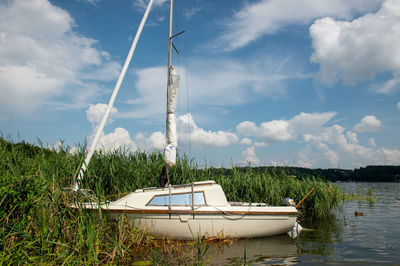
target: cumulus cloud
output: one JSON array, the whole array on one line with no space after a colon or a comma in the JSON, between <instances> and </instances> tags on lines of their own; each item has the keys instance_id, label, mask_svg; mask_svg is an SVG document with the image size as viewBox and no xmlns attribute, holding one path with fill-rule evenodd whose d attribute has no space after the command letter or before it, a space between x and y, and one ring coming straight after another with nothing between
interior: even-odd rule
<instances>
[{"instance_id":1,"label":"cumulus cloud","mask_svg":"<svg viewBox=\"0 0 400 266\"><path fill-rule=\"evenodd\" d=\"M397 109L400 110L400 102L398 102L397 105Z\"/></svg>"},{"instance_id":2,"label":"cumulus cloud","mask_svg":"<svg viewBox=\"0 0 400 266\"><path fill-rule=\"evenodd\" d=\"M375 116L371 115L367 115L358 123L354 126L354 130L357 132L373 132L378 131L381 129L382 125L381 121L376 118Z\"/></svg>"},{"instance_id":3,"label":"cumulus cloud","mask_svg":"<svg viewBox=\"0 0 400 266\"><path fill-rule=\"evenodd\" d=\"M356 133L350 131L349 130L346 134L347 139L351 142L350 143L354 144L358 144L359 143L358 138Z\"/></svg>"},{"instance_id":4,"label":"cumulus cloud","mask_svg":"<svg viewBox=\"0 0 400 266\"><path fill-rule=\"evenodd\" d=\"M251 147L260 147L269 145L273 143L296 141L298 144L303 142L306 145L298 151L297 166L310 167L316 165L328 167L344 167L348 168L357 167L368 164L394 164L400 161L400 157L396 157L399 151L398 149L377 148L375 142L375 138L370 138L365 146L359 140L356 132L374 131L379 130L382 126L381 122L374 116L366 116L354 127L354 131L348 131L343 127L337 124L331 125L328 124L336 114L335 112L328 112L324 113L301 113L287 120L275 120L261 123L258 127L254 122L248 121L241 122L236 128L239 135L244 136L249 139L254 143ZM248 149L242 155L251 155L252 149ZM263 142L256 142L257 139Z\"/></svg>"},{"instance_id":5,"label":"cumulus cloud","mask_svg":"<svg viewBox=\"0 0 400 266\"><path fill-rule=\"evenodd\" d=\"M0 14L2 18L0 24L0 112L11 118L15 114L22 114L29 115L43 107L52 107L62 96L64 108L80 108L87 105L88 97L100 94L101 88L95 82L100 81L114 79L120 68L119 64L112 61L108 53L95 48L97 41L86 37L74 31L74 20L66 11L53 5L48 0L15 0L0 2ZM80 93L88 87L92 89L91 93Z\"/></svg>"},{"instance_id":6,"label":"cumulus cloud","mask_svg":"<svg viewBox=\"0 0 400 266\"><path fill-rule=\"evenodd\" d=\"M383 148L379 149L379 152L383 154L386 158L388 164L393 165L399 165L400 163L400 150L394 149L388 149Z\"/></svg>"},{"instance_id":7,"label":"cumulus cloud","mask_svg":"<svg viewBox=\"0 0 400 266\"><path fill-rule=\"evenodd\" d=\"M346 83L353 83L359 80L374 78L377 73L392 73L393 79L381 85L375 85L377 91L383 93L389 93L399 88L400 61L398 59L400 52L400 40L398 37L400 34L400 2L396 0L386 0L381 7L376 13L369 13L354 20L350 21L337 20L331 17L327 17L317 20L310 28L310 33L312 40L314 51L311 57L311 61L320 65L320 70L317 77L323 82L331 85L338 81L342 80Z\"/></svg>"},{"instance_id":8,"label":"cumulus cloud","mask_svg":"<svg viewBox=\"0 0 400 266\"><path fill-rule=\"evenodd\" d=\"M115 131L107 134L102 133L96 146L96 150L102 149L108 151L112 151L119 148L125 148L131 151L135 151L138 149L145 151L162 150L165 145L165 137L163 133L158 131L151 134L147 138L142 132L138 132L132 141L129 133L126 129L118 127L113 130ZM91 123L93 131L91 136L91 140L93 140L96 133L99 125L105 113L108 105L103 103L99 103L94 105L90 105L86 112L88 121ZM109 118L108 117L107 124L111 124L119 111L114 107L112 107Z\"/></svg>"},{"instance_id":9,"label":"cumulus cloud","mask_svg":"<svg viewBox=\"0 0 400 266\"><path fill-rule=\"evenodd\" d=\"M126 129L118 127L113 130L115 131L107 134L105 134L102 131L95 149L97 150L112 151L116 149L123 148L129 149L130 151L134 151L138 148L131 138L129 133ZM92 127L92 133L89 142L90 146L92 142L105 113L107 108L107 104L102 103L94 104L90 105L86 112L87 119L91 123ZM112 124L113 120L118 111L115 107L112 107L109 118L106 123Z\"/></svg>"},{"instance_id":10,"label":"cumulus cloud","mask_svg":"<svg viewBox=\"0 0 400 266\"><path fill-rule=\"evenodd\" d=\"M103 103L100 103L96 104L91 104L88 109L87 108L86 115L88 120L94 127L98 126L101 122L106 111L108 105ZM113 122L113 118L118 111L115 107L112 107L107 123L111 123Z\"/></svg>"},{"instance_id":11,"label":"cumulus cloud","mask_svg":"<svg viewBox=\"0 0 400 266\"><path fill-rule=\"evenodd\" d=\"M343 18L350 18L359 13L374 10L378 4L382 2L381 0L332 0L328 1L312 0L300 0L296 1L286 0L262 0L253 2L246 2L242 8L235 12L231 19L224 21L225 32L217 40L215 45L224 50L230 51L238 48L243 47L265 35L274 33L283 27L294 24L307 24L317 18L328 16Z\"/></svg>"},{"instance_id":12,"label":"cumulus cloud","mask_svg":"<svg viewBox=\"0 0 400 266\"><path fill-rule=\"evenodd\" d=\"M253 136L263 141L266 145L279 142L283 142L296 139L298 135L306 135L317 131L333 117L337 114L333 112L327 112L325 113L301 113L288 120L275 120L267 122L262 122L258 127L254 122L248 121L241 122L236 128L238 134L247 137Z\"/></svg>"},{"instance_id":13,"label":"cumulus cloud","mask_svg":"<svg viewBox=\"0 0 400 266\"><path fill-rule=\"evenodd\" d=\"M246 137L244 139L243 137L240 141L240 144L249 145L253 144L252 143L252 140Z\"/></svg>"},{"instance_id":14,"label":"cumulus cloud","mask_svg":"<svg viewBox=\"0 0 400 266\"><path fill-rule=\"evenodd\" d=\"M122 128L116 128L113 130L115 131L108 134L103 134L100 138L97 145L96 146L96 150L100 150L99 149L107 151L112 151L120 148L124 149L128 149L130 151L136 151L137 147L133 140L131 138L129 133L126 129Z\"/></svg>"},{"instance_id":15,"label":"cumulus cloud","mask_svg":"<svg viewBox=\"0 0 400 266\"><path fill-rule=\"evenodd\" d=\"M255 150L255 146L251 146L242 152L242 156L245 157L245 160L247 164L257 165L259 164L259 160L256 155Z\"/></svg>"},{"instance_id":16,"label":"cumulus cloud","mask_svg":"<svg viewBox=\"0 0 400 266\"><path fill-rule=\"evenodd\" d=\"M135 137L135 142L139 148L143 151L160 150L162 150L165 146L166 142L165 140L165 136L162 132L158 131L157 132L153 132L149 137L145 137L142 133L138 133Z\"/></svg>"},{"instance_id":17,"label":"cumulus cloud","mask_svg":"<svg viewBox=\"0 0 400 266\"><path fill-rule=\"evenodd\" d=\"M196 147L225 147L239 142L239 138L236 134L228 131L219 130L217 131L205 130L202 128L198 127L190 113L177 117L177 125L178 145L188 146L190 140L190 144ZM127 148L133 151L138 149L145 151L162 150L165 146L165 137L164 133L157 131L145 136L142 132L137 132L133 140L132 140L128 131L123 128L116 128L113 133L105 134L103 132L95 149L112 150L119 148ZM95 105L90 105L87 111L87 120L92 123L93 132L90 139L92 140L96 134L97 128L105 112L107 105L99 103ZM112 123L112 117L116 117L118 110L113 107L108 123Z\"/></svg>"},{"instance_id":18,"label":"cumulus cloud","mask_svg":"<svg viewBox=\"0 0 400 266\"><path fill-rule=\"evenodd\" d=\"M313 148L320 152L330 163L331 167L339 167L343 165L348 168L351 167L359 167L368 164L395 164L400 162L400 157L396 157L400 151L396 149L376 148L375 139L371 137L368 141L368 147L361 145L357 137L356 133L349 131L346 132L345 128L338 125L333 125L333 126L322 128L320 132L317 132L303 136L305 141ZM319 156L319 153L313 153L309 151L306 158L314 158L314 162L321 163ZM372 128L365 125L365 129L371 130ZM376 124L373 128L376 129Z\"/></svg>"},{"instance_id":19,"label":"cumulus cloud","mask_svg":"<svg viewBox=\"0 0 400 266\"><path fill-rule=\"evenodd\" d=\"M213 131L209 130L207 131L197 126L191 114L188 113L177 118L178 135L179 141L184 142L190 138L191 145L202 147L210 146L215 147L221 147L228 146L234 143L237 143L239 139L236 134L228 131L221 131L223 130Z\"/></svg>"},{"instance_id":20,"label":"cumulus cloud","mask_svg":"<svg viewBox=\"0 0 400 266\"><path fill-rule=\"evenodd\" d=\"M261 123L260 127L256 126L256 124L252 122L248 121L242 122L237 126L238 133L244 136L257 136L266 143L272 143L286 141L294 139L294 135L289 130L289 124L287 121L279 120L273 120L275 121L265 122Z\"/></svg>"},{"instance_id":21,"label":"cumulus cloud","mask_svg":"<svg viewBox=\"0 0 400 266\"><path fill-rule=\"evenodd\" d=\"M197 125L193 117L189 112L187 114L180 116L176 119L177 123L177 127L178 145L187 146L189 143L195 147L225 147L237 143L239 139L236 134L228 131L219 130L217 131L205 130ZM165 145L165 137L164 133L158 131L153 133L147 137L142 133L137 133L134 140L137 146L142 150L162 150Z\"/></svg>"},{"instance_id":22,"label":"cumulus cloud","mask_svg":"<svg viewBox=\"0 0 400 266\"><path fill-rule=\"evenodd\" d=\"M298 154L298 158L299 158L297 162L296 163L297 166L307 168L312 168L315 161L309 159L307 155L304 151L300 151Z\"/></svg>"}]
</instances>

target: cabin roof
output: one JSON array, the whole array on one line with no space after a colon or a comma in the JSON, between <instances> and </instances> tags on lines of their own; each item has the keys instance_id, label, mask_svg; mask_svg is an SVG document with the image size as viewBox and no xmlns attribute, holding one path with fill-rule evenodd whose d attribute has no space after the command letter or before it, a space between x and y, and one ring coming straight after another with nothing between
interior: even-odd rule
<instances>
[{"instance_id":1,"label":"cabin roof","mask_svg":"<svg viewBox=\"0 0 400 266\"><path fill-rule=\"evenodd\" d=\"M182 188L191 187L192 185L196 187L202 186L206 186L215 185L216 183L216 182L212 180L207 180L209 181L201 181L195 182L191 184L187 184L171 185L171 188L174 189ZM148 187L146 188L138 189L134 192L141 192L157 190L166 190L164 189L169 187Z\"/></svg>"},{"instance_id":2,"label":"cabin roof","mask_svg":"<svg viewBox=\"0 0 400 266\"><path fill-rule=\"evenodd\" d=\"M193 192L203 192L205 196L205 201L207 205L214 206L224 206L228 205L225 195L220 185L211 180L212 181L207 181L195 182L191 184L173 185L171 187L171 194L175 194L190 193L193 187ZM122 204L132 206L138 208L144 208L148 207L147 205L152 198L156 196L168 195L169 191L169 187L151 187L149 188L138 189L133 193L131 193L124 197L114 202L113 204L120 205Z\"/></svg>"}]
</instances>

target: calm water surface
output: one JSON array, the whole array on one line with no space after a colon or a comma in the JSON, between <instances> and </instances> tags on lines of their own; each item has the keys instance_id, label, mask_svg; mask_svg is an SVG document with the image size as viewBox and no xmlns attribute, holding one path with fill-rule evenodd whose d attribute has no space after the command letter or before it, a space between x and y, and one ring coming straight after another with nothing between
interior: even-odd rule
<instances>
[{"instance_id":1,"label":"calm water surface","mask_svg":"<svg viewBox=\"0 0 400 266\"><path fill-rule=\"evenodd\" d=\"M232 264L239 260L243 261L246 254L246 262L252 262L256 265L276 264L281 265L338 265L400 265L400 182L395 183L336 183L347 192L366 194L369 189L373 189L373 195L377 198L377 202L359 201L346 201L342 209L336 214L336 220L311 230L304 230L296 240L292 239L286 235L249 240L236 241L231 246L211 245L210 250L214 264ZM357 217L354 212L364 213Z\"/></svg>"}]
</instances>

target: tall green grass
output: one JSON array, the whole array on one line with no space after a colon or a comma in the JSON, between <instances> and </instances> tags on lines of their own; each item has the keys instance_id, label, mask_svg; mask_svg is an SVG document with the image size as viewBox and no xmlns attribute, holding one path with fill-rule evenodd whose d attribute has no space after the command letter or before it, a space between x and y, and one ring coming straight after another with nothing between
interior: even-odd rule
<instances>
[{"instance_id":1,"label":"tall green grass","mask_svg":"<svg viewBox=\"0 0 400 266\"><path fill-rule=\"evenodd\" d=\"M299 207L301 219L309 224L328 216L331 211L337 207L344 198L343 192L336 186L317 177L298 178L288 173L283 169L278 169L275 173L267 169L263 171L255 170L251 167L226 169L209 168L199 169L194 161L184 156L183 158L178 158L176 166L170 169L170 178L173 184L189 183L195 181L213 180L220 184L225 192L228 201L257 202L263 202L272 205L280 205L283 198L288 197L292 198L298 203L312 188L316 188L305 201ZM164 162L161 153L130 153L121 149L111 154L99 153L92 160L85 186L94 190L99 183L106 195L113 195L117 197L121 194L131 192L138 188L153 186L158 186L160 173Z\"/></svg>"},{"instance_id":2,"label":"tall green grass","mask_svg":"<svg viewBox=\"0 0 400 266\"><path fill-rule=\"evenodd\" d=\"M151 261L162 261L162 249L154 250L152 237L132 226L122 218L116 223L110 220L100 212L88 213L84 209L72 210L68 206L74 199L69 191L64 189L72 186L75 176L84 156L83 146L72 154L67 146L55 151L23 142L14 144L0 138L0 263L6 263L95 264L112 262L127 263L138 260ZM293 197L298 203L313 186L315 190L299 208L302 220L311 223L328 217L330 212L337 207L344 195L336 186L313 177L302 179L295 178L282 171L276 173L255 171L252 167L225 169L207 168L199 169L194 160L184 157L178 159L176 166L170 169L170 175L173 183L185 183L212 179L221 184L229 201L265 202L274 205L279 205L283 197ZM94 155L86 174L83 187L92 189L99 199L115 199L138 188L158 185L158 178L164 163L161 153L129 152L125 150L118 150L111 153L99 152Z\"/></svg>"}]
</instances>

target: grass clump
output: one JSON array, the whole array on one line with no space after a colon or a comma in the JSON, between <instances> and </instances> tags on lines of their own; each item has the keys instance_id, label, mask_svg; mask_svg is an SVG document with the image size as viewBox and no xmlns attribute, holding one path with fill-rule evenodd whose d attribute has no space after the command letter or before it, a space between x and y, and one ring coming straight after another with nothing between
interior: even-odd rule
<instances>
[{"instance_id":1,"label":"grass clump","mask_svg":"<svg viewBox=\"0 0 400 266\"><path fill-rule=\"evenodd\" d=\"M202 264L202 260L206 258L201 240L192 245L175 242L172 246L165 242L156 241L149 235L132 226L122 216L116 223L100 212L88 212L83 209L73 210L67 206L75 200L65 188L72 187L75 176L84 156L84 147L79 148L75 153L70 153L70 148L62 146L59 150L48 149L23 142L14 144L0 138L0 263L11 264L87 264L149 262L160 264L172 262ZM312 221L323 219L342 199L343 195L338 188L317 178L296 179L282 171L276 173L256 171L250 167L226 169L209 168L199 169L193 160L184 157L178 158L177 165L169 170L174 183L189 183L195 181L214 180L221 185L229 201L265 202L272 205L279 205L283 197L292 197L298 203L313 186L315 190L300 208L303 220ZM158 185L158 178L164 163L161 153L131 152L122 149L109 153L102 151L95 153L87 171L83 187L92 189L99 200L112 200L138 188ZM197 258L194 262L190 256L182 255L181 247L190 253L197 251Z\"/></svg>"}]
</instances>

